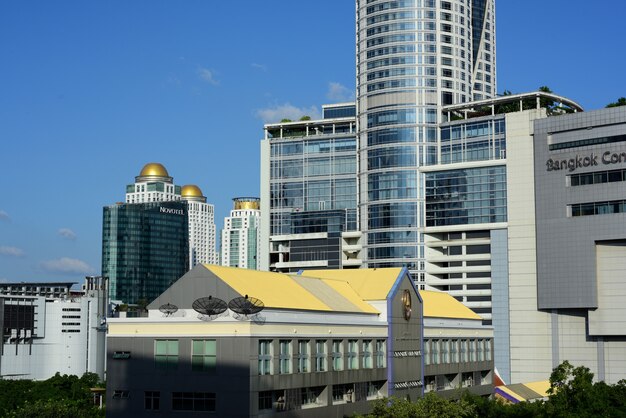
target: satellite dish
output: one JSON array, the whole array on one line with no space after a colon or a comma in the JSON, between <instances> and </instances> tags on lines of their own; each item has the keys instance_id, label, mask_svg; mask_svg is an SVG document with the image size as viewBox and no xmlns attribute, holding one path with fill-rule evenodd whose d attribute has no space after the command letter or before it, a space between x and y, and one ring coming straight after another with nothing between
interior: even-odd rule
<instances>
[{"instance_id":1,"label":"satellite dish","mask_svg":"<svg viewBox=\"0 0 626 418\"><path fill-rule=\"evenodd\" d=\"M232 299L228 304L228 308L234 312L241 315L247 316L256 314L263 310L264 304L261 300L245 295L245 297L240 297Z\"/></svg>"},{"instance_id":2,"label":"satellite dish","mask_svg":"<svg viewBox=\"0 0 626 418\"><path fill-rule=\"evenodd\" d=\"M227 310L227 306L226 302L218 298L215 298L211 296L200 298L195 300L192 305L192 308L201 315L208 316L216 316L221 314Z\"/></svg>"},{"instance_id":3,"label":"satellite dish","mask_svg":"<svg viewBox=\"0 0 626 418\"><path fill-rule=\"evenodd\" d=\"M161 305L159 308L160 312L162 312L165 316L169 316L178 311L178 307L175 305L168 303L167 304Z\"/></svg>"}]
</instances>

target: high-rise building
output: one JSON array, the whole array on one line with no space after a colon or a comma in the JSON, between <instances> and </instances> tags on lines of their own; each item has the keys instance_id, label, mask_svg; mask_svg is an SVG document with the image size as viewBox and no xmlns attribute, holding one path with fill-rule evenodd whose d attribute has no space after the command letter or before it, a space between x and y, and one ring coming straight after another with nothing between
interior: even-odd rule
<instances>
[{"instance_id":1,"label":"high-rise building","mask_svg":"<svg viewBox=\"0 0 626 418\"><path fill-rule=\"evenodd\" d=\"M187 203L182 201L169 201L128 204L118 204L103 208L102 275L109 278L109 296L112 301L122 301L129 304L148 303L158 296L189 269L189 232Z\"/></svg>"},{"instance_id":2,"label":"high-rise building","mask_svg":"<svg viewBox=\"0 0 626 418\"><path fill-rule=\"evenodd\" d=\"M234 207L230 212L230 216L224 218L224 228L221 234L221 265L256 270L260 259L260 247L259 243L261 214L260 213L260 202L258 198L254 197L239 197L233 199Z\"/></svg>"},{"instance_id":3,"label":"high-rise building","mask_svg":"<svg viewBox=\"0 0 626 418\"><path fill-rule=\"evenodd\" d=\"M261 201L262 227L261 240L262 247L260 269L284 272L296 272L302 269L321 268L357 268L361 266L360 251L360 233L357 226L356 132L355 105L351 103L323 105L323 119L270 124L265 125L265 137L261 144Z\"/></svg>"},{"instance_id":4,"label":"high-rise building","mask_svg":"<svg viewBox=\"0 0 626 418\"><path fill-rule=\"evenodd\" d=\"M365 261L368 267L407 266L420 279L424 279L424 237L421 230L425 225L424 202L424 180L420 168L426 165L436 164L440 157L437 146L439 139L438 124L442 122L441 111L443 106L491 97L496 94L495 59L495 0L439 0L371 1L357 0L356 34L357 50L357 85L360 230L364 233Z\"/></svg>"},{"instance_id":5,"label":"high-rise building","mask_svg":"<svg viewBox=\"0 0 626 418\"><path fill-rule=\"evenodd\" d=\"M145 165L135 180L134 184L126 185L126 203L137 203L175 201L188 201L189 243L189 269L199 263L218 264L218 259L216 248L216 229L214 219L214 206L206 202L206 198L199 187L195 185L178 186L173 184L173 179L162 164L153 162Z\"/></svg>"},{"instance_id":6,"label":"high-rise building","mask_svg":"<svg viewBox=\"0 0 626 418\"><path fill-rule=\"evenodd\" d=\"M218 258L216 250L216 229L214 219L214 206L206 202L206 198L199 187L195 185L186 185L181 188L181 200L188 202L189 242L189 267L192 268L199 263L218 264Z\"/></svg>"}]
</instances>

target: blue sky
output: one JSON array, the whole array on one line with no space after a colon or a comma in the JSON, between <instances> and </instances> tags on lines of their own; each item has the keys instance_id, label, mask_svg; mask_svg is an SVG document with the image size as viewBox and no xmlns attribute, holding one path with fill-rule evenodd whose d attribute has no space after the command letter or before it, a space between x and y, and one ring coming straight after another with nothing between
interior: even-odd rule
<instances>
[{"instance_id":1,"label":"blue sky","mask_svg":"<svg viewBox=\"0 0 626 418\"><path fill-rule=\"evenodd\" d=\"M18 1L0 1L0 281L81 280L84 275L100 273L102 207L124 199L125 185L131 183L144 164L155 160L165 165L176 184L197 184L216 207L216 222L219 230L235 196L259 196L259 143L264 122L306 114L319 115L321 104L352 99L354 88L354 3L350 0L318 0L314 3L282 0L226 2L210 1ZM547 84L557 93L574 99L590 111L626 95L622 30L626 2L597 1L592 8L585 0L525 1L499 0L497 4L497 39L498 91L525 92Z\"/></svg>"}]
</instances>

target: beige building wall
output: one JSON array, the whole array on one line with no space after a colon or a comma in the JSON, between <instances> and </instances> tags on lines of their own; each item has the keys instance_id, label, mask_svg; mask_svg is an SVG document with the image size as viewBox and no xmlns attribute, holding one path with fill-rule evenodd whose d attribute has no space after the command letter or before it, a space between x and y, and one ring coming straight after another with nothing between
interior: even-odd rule
<instances>
[{"instance_id":1,"label":"beige building wall","mask_svg":"<svg viewBox=\"0 0 626 418\"><path fill-rule=\"evenodd\" d=\"M548 379L553 367L551 339L552 331L550 314L537 311L535 216L534 206L534 163L532 129L534 119L545 117L545 109L537 110L533 109L517 113L506 114L507 140L507 172L508 194L507 198L509 231L508 236L509 255L510 341L511 383L526 382Z\"/></svg>"}]
</instances>

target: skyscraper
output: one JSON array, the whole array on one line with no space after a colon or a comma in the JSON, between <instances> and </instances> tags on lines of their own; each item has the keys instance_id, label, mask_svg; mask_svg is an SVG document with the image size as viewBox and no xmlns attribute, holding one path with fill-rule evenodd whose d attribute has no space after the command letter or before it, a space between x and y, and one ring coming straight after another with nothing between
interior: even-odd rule
<instances>
[{"instance_id":1,"label":"skyscraper","mask_svg":"<svg viewBox=\"0 0 626 418\"><path fill-rule=\"evenodd\" d=\"M495 66L495 0L413 0L371 1L357 0L356 34L357 48L357 102L358 116L360 229L364 232L366 249L365 259L368 267L408 266L423 281L424 261L424 240L419 228L425 227L424 206L424 182L419 167L438 162L439 125L442 106L490 97L496 93Z\"/></svg>"},{"instance_id":2,"label":"skyscraper","mask_svg":"<svg viewBox=\"0 0 626 418\"><path fill-rule=\"evenodd\" d=\"M260 257L260 248L259 244L261 215L259 198L253 197L240 197L233 199L234 207L230 212L230 216L224 219L224 228L221 234L221 265L251 269L257 270Z\"/></svg>"}]
</instances>

